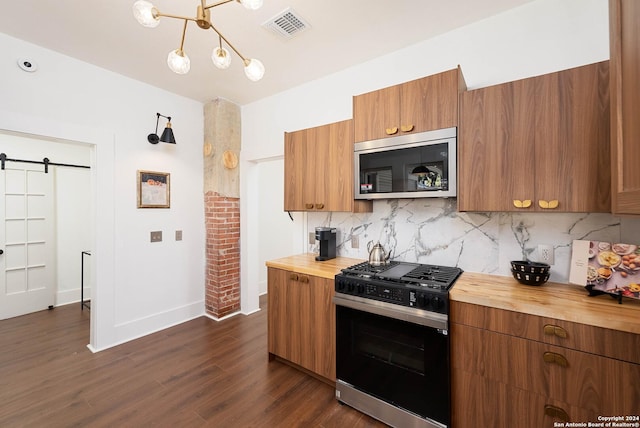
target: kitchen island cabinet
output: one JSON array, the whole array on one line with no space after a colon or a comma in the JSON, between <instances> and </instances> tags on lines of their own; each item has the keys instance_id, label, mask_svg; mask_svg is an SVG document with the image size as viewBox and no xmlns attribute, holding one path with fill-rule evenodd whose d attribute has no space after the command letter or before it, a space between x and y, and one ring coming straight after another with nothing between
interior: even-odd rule
<instances>
[{"instance_id":1,"label":"kitchen island cabinet","mask_svg":"<svg viewBox=\"0 0 640 428\"><path fill-rule=\"evenodd\" d=\"M563 71L466 92L460 96L460 114L458 207L460 211L518 211L611 212L610 196L609 93L609 62L605 61Z\"/></svg>"},{"instance_id":2,"label":"kitchen island cabinet","mask_svg":"<svg viewBox=\"0 0 640 428\"><path fill-rule=\"evenodd\" d=\"M610 76L611 98L611 127L612 213L617 215L630 214L640 214L640 169L637 164L640 157L640 121L637 116L640 109L640 26L640 3L636 0L609 0L611 75Z\"/></svg>"},{"instance_id":3,"label":"kitchen island cabinet","mask_svg":"<svg viewBox=\"0 0 640 428\"><path fill-rule=\"evenodd\" d=\"M454 127L458 125L458 94L467 89L460 67L458 68L382 89L359 95L353 97L353 110L355 142L374 140L407 133L417 133L432 130Z\"/></svg>"},{"instance_id":4,"label":"kitchen island cabinet","mask_svg":"<svg viewBox=\"0 0 640 428\"><path fill-rule=\"evenodd\" d=\"M362 260L341 257L317 263L314 254L304 254L267 262L268 272L268 350L270 359L279 358L329 383L334 383L336 379L335 370L335 306L333 302L334 290L334 277L343 268L362 262Z\"/></svg>"},{"instance_id":5,"label":"kitchen island cabinet","mask_svg":"<svg viewBox=\"0 0 640 428\"><path fill-rule=\"evenodd\" d=\"M353 128L352 119L316 127L285 133L284 152L284 211L372 212L372 201L354 201L353 184L354 175L353 148Z\"/></svg>"},{"instance_id":6,"label":"kitchen island cabinet","mask_svg":"<svg viewBox=\"0 0 640 428\"><path fill-rule=\"evenodd\" d=\"M638 416L640 397L640 321L640 302L628 299L621 305L607 296L589 297L583 288L572 285L547 283L540 287L523 286L512 279L479 274L464 273L451 291L450 329L452 344L452 380L453 426L509 426L530 427L553 426L554 422L598 422L598 416Z\"/></svg>"}]
</instances>

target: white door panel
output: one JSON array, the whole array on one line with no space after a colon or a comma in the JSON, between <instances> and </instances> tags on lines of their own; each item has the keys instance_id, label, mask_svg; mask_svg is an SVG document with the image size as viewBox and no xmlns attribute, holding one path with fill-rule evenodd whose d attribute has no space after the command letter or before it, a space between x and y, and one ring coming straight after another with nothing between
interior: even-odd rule
<instances>
[{"instance_id":1,"label":"white door panel","mask_svg":"<svg viewBox=\"0 0 640 428\"><path fill-rule=\"evenodd\" d=\"M0 257L0 320L45 309L54 304L54 295L55 291L53 198L54 182L53 173L45 174L43 166L10 162L5 165L5 170L0 172L0 197L2 201L0 208L0 247L4 252Z\"/></svg>"}]
</instances>

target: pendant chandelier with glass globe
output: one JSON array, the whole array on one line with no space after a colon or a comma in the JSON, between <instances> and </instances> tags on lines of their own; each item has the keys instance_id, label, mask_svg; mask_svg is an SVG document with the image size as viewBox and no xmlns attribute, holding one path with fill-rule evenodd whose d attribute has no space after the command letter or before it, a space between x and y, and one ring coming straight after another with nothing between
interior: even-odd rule
<instances>
[{"instance_id":1,"label":"pendant chandelier with glass globe","mask_svg":"<svg viewBox=\"0 0 640 428\"><path fill-rule=\"evenodd\" d=\"M167 61L169 68L177 74L186 74L190 68L190 60L184 50L185 36L188 22L193 20L201 29L212 29L218 36L218 46L213 49L211 59L215 66L221 69L225 69L229 67L231 60L230 52L222 46L223 40L243 61L245 74L250 80L255 81L262 79L265 70L263 65L259 60L245 57L233 46L211 22L210 13L211 8L235 1L252 10L256 10L262 6L264 0L223 0L213 4L207 5L205 0L201 0L201 4L197 6L196 17L187 17L168 14L161 12L148 1L144 0L138 0L133 3L133 13L138 22L145 27L154 28L160 24L160 17L179 19L184 21L181 40L179 48L171 51L168 56Z\"/></svg>"}]
</instances>

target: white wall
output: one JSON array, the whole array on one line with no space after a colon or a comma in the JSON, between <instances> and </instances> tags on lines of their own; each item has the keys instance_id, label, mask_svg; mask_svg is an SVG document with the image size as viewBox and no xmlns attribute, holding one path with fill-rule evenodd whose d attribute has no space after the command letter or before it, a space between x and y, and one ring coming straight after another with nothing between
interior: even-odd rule
<instances>
[{"instance_id":1,"label":"white wall","mask_svg":"<svg viewBox=\"0 0 640 428\"><path fill-rule=\"evenodd\" d=\"M276 258L283 257L302 252L301 242L296 242L296 237L300 235L300 228L306 222L303 213L291 213L292 218L283 210L284 204L284 180L283 173L284 161L282 157L258 162L258 170L259 204L260 208L259 225L259 294L265 294L267 290L267 271L265 261Z\"/></svg>"},{"instance_id":2,"label":"white wall","mask_svg":"<svg viewBox=\"0 0 640 428\"><path fill-rule=\"evenodd\" d=\"M506 12L343 71L242 107L243 158L247 161L283 155L283 132L352 118L352 96L461 66L468 88L473 89L609 59L608 32L608 0L538 0ZM243 251L244 275L253 276L260 267L259 259ZM257 211L247 214L241 235L259 223ZM250 162L244 162L242 175L254 173L250 170L256 167ZM247 192L245 182L242 191Z\"/></svg>"},{"instance_id":3,"label":"white wall","mask_svg":"<svg viewBox=\"0 0 640 428\"><path fill-rule=\"evenodd\" d=\"M91 349L99 350L204 314L204 258L205 240L202 174L203 108L201 104L8 36L0 33L0 67L3 77L0 81L0 129L94 145L91 175L95 247L92 258L93 270ZM171 209L136 209L136 173L138 169L169 172L171 176ZM177 145L149 144L145 137L155 129L156 112L171 116ZM27 58L39 64L36 73L24 73L16 64L18 58ZM149 233L154 230L164 231L164 242L150 244ZM173 241L174 230L183 230L183 241Z\"/></svg>"},{"instance_id":4,"label":"white wall","mask_svg":"<svg viewBox=\"0 0 640 428\"><path fill-rule=\"evenodd\" d=\"M92 228L91 185L91 171L86 169L56 167L55 171L56 177L55 185L56 197L56 239L57 277L56 306L67 304L80 301L81 295L86 300L91 299L91 276L92 256L83 255L82 252L87 251L91 254L94 248ZM79 289L84 285L84 295ZM90 148L84 148L88 153ZM87 165L89 161L80 164Z\"/></svg>"}]
</instances>

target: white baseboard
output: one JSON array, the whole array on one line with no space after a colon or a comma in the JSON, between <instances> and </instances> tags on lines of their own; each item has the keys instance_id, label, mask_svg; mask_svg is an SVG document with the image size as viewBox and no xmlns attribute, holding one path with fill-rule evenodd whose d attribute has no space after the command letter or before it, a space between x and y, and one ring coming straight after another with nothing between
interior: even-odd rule
<instances>
[{"instance_id":1,"label":"white baseboard","mask_svg":"<svg viewBox=\"0 0 640 428\"><path fill-rule=\"evenodd\" d=\"M59 291L55 295L55 306L61 306L69 304L76 303L80 302L81 297L81 293L79 288L76 289ZM84 300L91 300L91 288L85 288L84 293Z\"/></svg>"},{"instance_id":2,"label":"white baseboard","mask_svg":"<svg viewBox=\"0 0 640 428\"><path fill-rule=\"evenodd\" d=\"M171 327L205 315L205 304L203 299L192 303L137 319L114 325L114 330L116 339L114 343L108 344L99 348L90 348L92 352L98 352L124 343Z\"/></svg>"}]
</instances>

